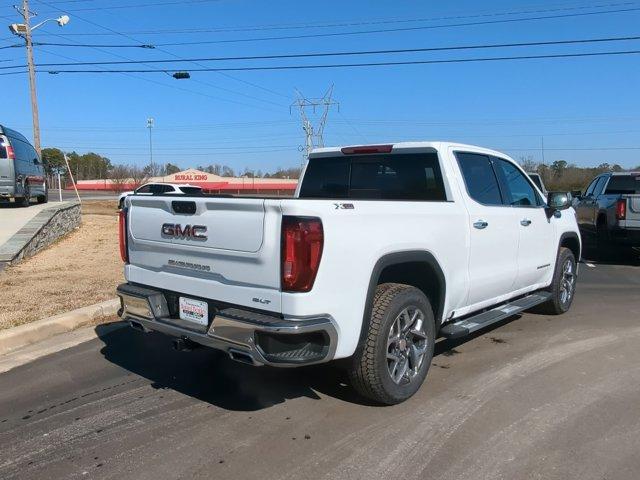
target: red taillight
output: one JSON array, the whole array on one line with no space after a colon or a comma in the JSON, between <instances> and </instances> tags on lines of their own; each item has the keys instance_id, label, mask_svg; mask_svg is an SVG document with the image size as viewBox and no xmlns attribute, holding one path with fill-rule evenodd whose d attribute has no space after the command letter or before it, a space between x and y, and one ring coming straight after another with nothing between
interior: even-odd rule
<instances>
[{"instance_id":1,"label":"red taillight","mask_svg":"<svg viewBox=\"0 0 640 480\"><path fill-rule=\"evenodd\" d=\"M385 153L389 153L393 150L393 145L371 145L369 146L347 147L341 149L341 152L346 155L355 154L364 154Z\"/></svg>"},{"instance_id":2,"label":"red taillight","mask_svg":"<svg viewBox=\"0 0 640 480\"><path fill-rule=\"evenodd\" d=\"M121 258L123 262L128 263L129 259L128 259L127 236L127 209L122 209L119 213L119 245Z\"/></svg>"},{"instance_id":3,"label":"red taillight","mask_svg":"<svg viewBox=\"0 0 640 480\"><path fill-rule=\"evenodd\" d=\"M319 218L284 216L282 222L281 255L281 276L282 290L292 292L307 292L311 290L320 264L324 240L322 223Z\"/></svg>"},{"instance_id":4,"label":"red taillight","mask_svg":"<svg viewBox=\"0 0 640 480\"><path fill-rule=\"evenodd\" d=\"M619 199L616 204L616 219L619 220L624 220L626 219L627 207L627 200L625 199Z\"/></svg>"},{"instance_id":5,"label":"red taillight","mask_svg":"<svg viewBox=\"0 0 640 480\"><path fill-rule=\"evenodd\" d=\"M10 145L6 145L7 157L9 159L14 160L15 158L15 153L13 147Z\"/></svg>"}]
</instances>

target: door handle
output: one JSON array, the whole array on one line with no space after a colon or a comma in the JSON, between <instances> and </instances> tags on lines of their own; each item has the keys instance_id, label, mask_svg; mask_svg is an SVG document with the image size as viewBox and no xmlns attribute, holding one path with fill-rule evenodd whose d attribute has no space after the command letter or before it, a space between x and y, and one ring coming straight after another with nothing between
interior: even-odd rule
<instances>
[{"instance_id":1,"label":"door handle","mask_svg":"<svg viewBox=\"0 0 640 480\"><path fill-rule=\"evenodd\" d=\"M487 222L483 220L479 220L474 223L473 224L474 228L479 229L483 229L485 228L489 225L488 222Z\"/></svg>"},{"instance_id":2,"label":"door handle","mask_svg":"<svg viewBox=\"0 0 640 480\"><path fill-rule=\"evenodd\" d=\"M520 224L523 226L528 226L533 222L529 219L525 218L520 221Z\"/></svg>"}]
</instances>

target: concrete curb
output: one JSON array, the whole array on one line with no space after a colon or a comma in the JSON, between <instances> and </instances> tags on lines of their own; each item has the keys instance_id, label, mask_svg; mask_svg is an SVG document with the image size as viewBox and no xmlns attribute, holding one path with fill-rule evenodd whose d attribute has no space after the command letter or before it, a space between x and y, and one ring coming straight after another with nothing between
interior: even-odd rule
<instances>
[{"instance_id":1,"label":"concrete curb","mask_svg":"<svg viewBox=\"0 0 640 480\"><path fill-rule=\"evenodd\" d=\"M44 319L4 330L0 330L0 355L4 354L22 347L45 340L55 335L67 332L88 324L101 317L115 315L120 306L120 302L117 298Z\"/></svg>"}]
</instances>

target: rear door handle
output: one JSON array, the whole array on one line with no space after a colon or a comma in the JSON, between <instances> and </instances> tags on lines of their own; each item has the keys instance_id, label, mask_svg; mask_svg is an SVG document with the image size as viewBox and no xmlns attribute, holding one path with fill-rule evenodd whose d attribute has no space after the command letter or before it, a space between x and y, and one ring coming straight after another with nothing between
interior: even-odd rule
<instances>
[{"instance_id":1,"label":"rear door handle","mask_svg":"<svg viewBox=\"0 0 640 480\"><path fill-rule=\"evenodd\" d=\"M485 228L489 225L488 222L487 222L483 220L479 220L474 223L473 224L474 228L479 229L483 229Z\"/></svg>"},{"instance_id":2,"label":"rear door handle","mask_svg":"<svg viewBox=\"0 0 640 480\"><path fill-rule=\"evenodd\" d=\"M523 226L528 226L533 222L529 219L525 218L520 221L520 224Z\"/></svg>"}]
</instances>

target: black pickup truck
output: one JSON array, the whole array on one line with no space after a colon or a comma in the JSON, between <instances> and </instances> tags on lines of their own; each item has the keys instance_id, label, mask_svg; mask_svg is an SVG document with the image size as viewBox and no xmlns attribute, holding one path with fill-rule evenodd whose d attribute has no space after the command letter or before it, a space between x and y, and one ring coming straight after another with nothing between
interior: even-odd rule
<instances>
[{"instance_id":1,"label":"black pickup truck","mask_svg":"<svg viewBox=\"0 0 640 480\"><path fill-rule=\"evenodd\" d=\"M578 200L574 207L577 213L577 219L582 236L586 240L592 240L597 246L599 253L612 246L627 247L640 251L640 172L617 172L603 174L595 178L587 188L585 192Z\"/></svg>"}]
</instances>

